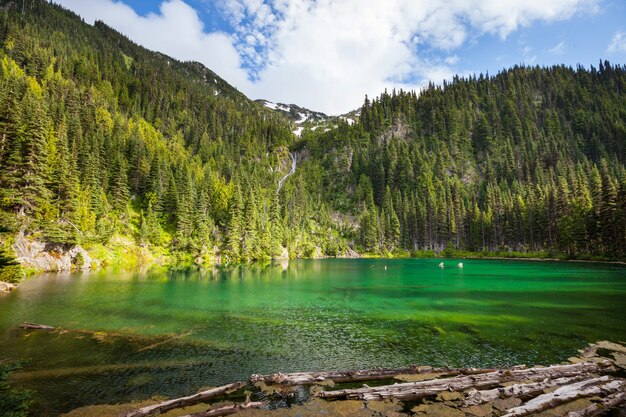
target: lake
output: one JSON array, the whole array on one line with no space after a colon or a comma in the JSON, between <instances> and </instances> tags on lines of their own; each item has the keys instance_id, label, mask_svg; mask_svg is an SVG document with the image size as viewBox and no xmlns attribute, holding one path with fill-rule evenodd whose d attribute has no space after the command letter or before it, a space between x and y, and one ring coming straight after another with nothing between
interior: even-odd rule
<instances>
[{"instance_id":1,"label":"lake","mask_svg":"<svg viewBox=\"0 0 626 417\"><path fill-rule=\"evenodd\" d=\"M548 364L564 361L589 342L603 340L626 341L626 266L609 264L486 260L463 260L464 268L458 268L456 260L445 260L445 269L438 268L440 260L392 259L329 259L294 261L203 272L129 273L104 272L42 275L26 279L14 293L0 299L0 357L23 360L23 369L14 378L17 385L36 390L36 415L53 415L87 404L125 402L154 395L177 396L193 393L199 388L247 378L252 373L391 367L412 364L461 367L492 367L519 364ZM45 324L68 330L63 332L29 331L17 328L24 321Z\"/></svg>"}]
</instances>

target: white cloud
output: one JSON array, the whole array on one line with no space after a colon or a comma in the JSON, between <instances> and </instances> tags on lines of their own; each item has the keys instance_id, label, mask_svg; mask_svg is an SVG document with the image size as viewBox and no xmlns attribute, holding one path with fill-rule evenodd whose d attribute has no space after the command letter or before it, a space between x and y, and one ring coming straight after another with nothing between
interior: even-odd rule
<instances>
[{"instance_id":1,"label":"white cloud","mask_svg":"<svg viewBox=\"0 0 626 417\"><path fill-rule=\"evenodd\" d=\"M608 52L613 54L620 53L626 53L626 32L620 31L616 32L609 45L607 49Z\"/></svg>"},{"instance_id":2,"label":"white cloud","mask_svg":"<svg viewBox=\"0 0 626 417\"><path fill-rule=\"evenodd\" d=\"M235 30L233 34L207 33L195 11L181 0L166 0L161 6L159 13L140 16L118 0L56 0L92 21L97 17L145 46L182 59L202 62L252 98L265 98L273 101L294 103L333 114L346 112L360 105L365 94L376 96L385 88L416 88L429 81L438 82L464 70L457 67L462 63L454 52L484 34L496 35L503 39L513 32L537 21L549 22L566 19L577 13L595 10L598 0L385 0L221 0L219 7ZM534 60L528 50L527 60Z\"/></svg>"},{"instance_id":3,"label":"white cloud","mask_svg":"<svg viewBox=\"0 0 626 417\"><path fill-rule=\"evenodd\" d=\"M539 20L547 22L566 19L582 11L594 11L597 1L569 0L492 0L482 1L460 0L387 0L383 3L376 0L309 1L305 0L267 0L275 16L270 25L257 25L248 0L228 0L229 6L238 13L231 21L241 35L253 30L260 30L268 35L268 52L262 68L256 69L258 80L252 87L253 95L277 101L285 101L284 92L287 87L290 92L288 101L334 113L345 111L359 105L365 93L376 95L385 88L415 88L428 81L439 82L459 71L459 61L452 52L481 34L490 34L505 38L512 32ZM537 57L528 50L523 54L526 63L533 63ZM439 50L441 58L435 58L426 50Z\"/></svg>"},{"instance_id":4,"label":"white cloud","mask_svg":"<svg viewBox=\"0 0 626 417\"><path fill-rule=\"evenodd\" d=\"M182 0L167 0L162 3L158 14L151 13L146 16L140 16L130 7L120 1L106 0L54 0L58 3L76 12L92 25L95 20L101 20L127 36L132 40L149 49L161 52L180 60L199 61L235 86L241 86L247 84L247 73L241 67L241 60L230 35L219 32L207 33L196 11Z\"/></svg>"}]
</instances>

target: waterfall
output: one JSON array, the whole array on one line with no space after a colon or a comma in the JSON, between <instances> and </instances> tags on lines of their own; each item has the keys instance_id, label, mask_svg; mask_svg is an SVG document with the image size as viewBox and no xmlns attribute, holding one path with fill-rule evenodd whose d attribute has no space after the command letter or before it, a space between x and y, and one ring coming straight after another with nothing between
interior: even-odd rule
<instances>
[{"instance_id":1,"label":"waterfall","mask_svg":"<svg viewBox=\"0 0 626 417\"><path fill-rule=\"evenodd\" d=\"M278 184L277 193L279 193L287 178L294 173L296 169L297 159L296 154L294 153L290 153L291 158L292 160L292 164L290 172L286 174L283 178L281 178Z\"/></svg>"}]
</instances>

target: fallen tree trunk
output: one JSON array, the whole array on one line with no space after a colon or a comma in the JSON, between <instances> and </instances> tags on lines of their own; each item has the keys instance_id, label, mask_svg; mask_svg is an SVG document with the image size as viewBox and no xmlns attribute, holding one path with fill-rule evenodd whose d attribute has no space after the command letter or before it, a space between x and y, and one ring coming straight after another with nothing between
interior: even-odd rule
<instances>
[{"instance_id":1,"label":"fallen tree trunk","mask_svg":"<svg viewBox=\"0 0 626 417\"><path fill-rule=\"evenodd\" d=\"M466 393L466 398L463 403L464 407L486 403L498 399L503 399L513 397L523 398L535 396L541 394L545 389L577 382L585 378L584 376L575 376L571 377L552 379L546 379L540 382L528 384L517 384L506 387L502 387L489 390L471 390Z\"/></svg>"},{"instance_id":2,"label":"fallen tree trunk","mask_svg":"<svg viewBox=\"0 0 626 417\"><path fill-rule=\"evenodd\" d=\"M584 409L568 413L566 417L591 417L596 416L606 411L623 403L626 403L626 391L622 391L610 395L604 398L592 405Z\"/></svg>"},{"instance_id":3,"label":"fallen tree trunk","mask_svg":"<svg viewBox=\"0 0 626 417\"><path fill-rule=\"evenodd\" d=\"M487 412L508 417L520 417L556 408L560 414L565 414L557 407L581 398L590 398L579 405L579 410L570 412L569 417L591 417L626 403L626 379L607 375L617 371L616 361L598 356L605 350L620 353L625 347L607 342L600 342L583 352L583 358L573 358L573 364L528 368L521 366L496 370L471 368L459 369L424 367L415 366L398 368L347 371L278 373L270 375L251 375L249 383L258 383L269 399L276 389L267 387L276 384L288 386L287 390L291 392L293 386L307 386L327 381L345 383L374 380L382 381L397 378L401 375L419 375L410 382L382 386L315 392L319 387L311 389L311 396L332 400L343 399L369 401L392 399L403 401L434 397L420 407L436 413L445 409L459 409L474 414ZM124 417L143 417L216 399L245 386L249 382L238 382L188 396L167 401L127 413ZM185 416L190 417L214 417L232 414L247 408L256 408L270 404L265 402L246 402L242 404L232 404ZM568 412L573 409L568 403Z\"/></svg>"},{"instance_id":4,"label":"fallen tree trunk","mask_svg":"<svg viewBox=\"0 0 626 417\"><path fill-rule=\"evenodd\" d=\"M216 417L229 415L234 414L241 410L251 408L259 408L267 404L264 402L246 402L248 403L230 405L207 411L181 416L184 417Z\"/></svg>"},{"instance_id":5,"label":"fallen tree trunk","mask_svg":"<svg viewBox=\"0 0 626 417\"><path fill-rule=\"evenodd\" d=\"M55 330L55 328L51 326L47 325L24 322L19 327L23 329L34 330Z\"/></svg>"},{"instance_id":6,"label":"fallen tree trunk","mask_svg":"<svg viewBox=\"0 0 626 417\"><path fill-rule=\"evenodd\" d=\"M262 375L254 374L250 376L250 382L254 383L258 382L262 382L269 385L273 384L278 385L310 385L330 380L336 383L372 381L377 380L390 379L402 375L425 374L436 373L444 376L467 375L472 375L488 373L497 371L499 369L459 368L435 368L428 366L414 366L410 367L373 369L369 370L317 372L276 373L269 375ZM525 369L525 365L522 365L506 369L512 370Z\"/></svg>"},{"instance_id":7,"label":"fallen tree trunk","mask_svg":"<svg viewBox=\"0 0 626 417\"><path fill-rule=\"evenodd\" d=\"M607 376L589 379L561 387L554 391L537 397L520 406L508 410L502 417L521 417L540 412L574 400L579 398L600 395L612 394L616 392L624 390L626 383L622 380L617 380Z\"/></svg>"},{"instance_id":8,"label":"fallen tree trunk","mask_svg":"<svg viewBox=\"0 0 626 417\"><path fill-rule=\"evenodd\" d=\"M166 401L158 404L147 406L137 410L125 414L124 417L142 417L166 412L174 409L193 405L219 397L243 387L248 383L245 382L237 382L200 392L196 394Z\"/></svg>"},{"instance_id":9,"label":"fallen tree trunk","mask_svg":"<svg viewBox=\"0 0 626 417\"><path fill-rule=\"evenodd\" d=\"M499 371L476 375L415 382L382 386L370 388L347 389L332 391L322 391L315 395L327 399L338 399L342 398L356 400L383 400L388 399L411 400L434 395L442 391L461 391L473 388L478 389L494 387L501 383L519 380L527 380L538 381L546 378L553 379L600 372L612 366L612 362L606 360L598 363L588 362L569 365L559 365L547 367L538 367L527 369Z\"/></svg>"}]
</instances>

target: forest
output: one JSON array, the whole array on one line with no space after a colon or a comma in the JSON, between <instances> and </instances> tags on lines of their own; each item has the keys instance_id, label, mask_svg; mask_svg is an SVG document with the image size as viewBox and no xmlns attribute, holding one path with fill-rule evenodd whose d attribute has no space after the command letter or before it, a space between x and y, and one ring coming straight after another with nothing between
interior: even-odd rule
<instances>
[{"instance_id":1,"label":"forest","mask_svg":"<svg viewBox=\"0 0 626 417\"><path fill-rule=\"evenodd\" d=\"M584 254L623 258L626 248L626 93L626 74L622 66L613 66L606 61L591 69L556 66L549 68L516 67L493 76L482 75L429 87L421 92L386 92L374 100L365 99L358 125L344 126L321 135L305 135L302 146L310 152L326 173L323 181L332 205L360 216L357 240L361 248L375 252L401 249L442 251L447 248L477 251L553 252L573 258Z\"/></svg>"},{"instance_id":2,"label":"forest","mask_svg":"<svg viewBox=\"0 0 626 417\"><path fill-rule=\"evenodd\" d=\"M19 233L55 245L80 245L96 253L121 236L139 246L172 259L172 264L232 264L281 257L347 256L354 253L397 256L467 253L555 256L573 258L624 259L626 253L626 68L603 60L598 67L518 67L430 85L419 91L386 91L371 99L365 97L358 122L351 125L340 120L331 130L305 129L299 138L292 133L293 125L286 117L250 100L200 63L179 61L139 46L99 21L91 27L71 12L42 0L32 0L23 8L4 0L0 2L0 215L6 264L13 236ZM292 154L298 167L279 190L278 183L290 171Z\"/></svg>"}]
</instances>

